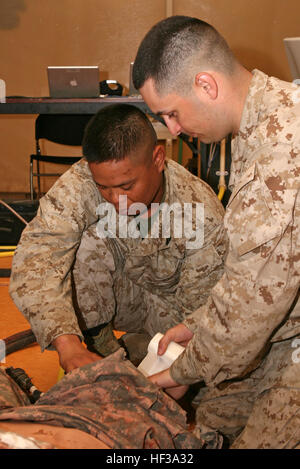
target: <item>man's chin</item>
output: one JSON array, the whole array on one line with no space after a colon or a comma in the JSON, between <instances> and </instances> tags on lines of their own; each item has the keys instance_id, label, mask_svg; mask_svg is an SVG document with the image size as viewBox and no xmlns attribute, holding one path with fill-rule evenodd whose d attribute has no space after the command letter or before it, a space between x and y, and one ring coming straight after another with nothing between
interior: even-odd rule
<instances>
[{"instance_id":1,"label":"man's chin","mask_svg":"<svg viewBox=\"0 0 300 469\"><path fill-rule=\"evenodd\" d=\"M214 141L205 136L201 134L193 133L191 133L187 132L186 135L188 135L190 137L199 139L202 143L207 143L205 144L212 143ZM185 133L184 131L183 133Z\"/></svg>"},{"instance_id":2,"label":"man's chin","mask_svg":"<svg viewBox=\"0 0 300 469\"><path fill-rule=\"evenodd\" d=\"M199 139L202 143L209 144L214 143L220 141L218 140L217 140L212 137L211 137L201 134L191 132L187 132L183 131L182 133L189 136L190 137Z\"/></svg>"},{"instance_id":3,"label":"man's chin","mask_svg":"<svg viewBox=\"0 0 300 469\"><path fill-rule=\"evenodd\" d=\"M201 142L202 143L206 144L210 144L219 142L220 141L212 138L202 136L198 136L198 137Z\"/></svg>"}]
</instances>

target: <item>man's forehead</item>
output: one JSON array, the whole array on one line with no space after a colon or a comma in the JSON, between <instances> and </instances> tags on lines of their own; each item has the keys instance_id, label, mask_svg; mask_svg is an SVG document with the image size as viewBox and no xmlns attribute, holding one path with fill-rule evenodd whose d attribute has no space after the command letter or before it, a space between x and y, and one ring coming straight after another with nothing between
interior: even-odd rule
<instances>
[{"instance_id":1,"label":"man's forehead","mask_svg":"<svg viewBox=\"0 0 300 469\"><path fill-rule=\"evenodd\" d=\"M128 180L135 177L142 169L142 168L146 166L146 162L143 159L130 155L120 160L114 160L114 159L98 163L88 163L91 171L94 177L98 179L106 179L104 178L117 179L128 178Z\"/></svg>"},{"instance_id":2,"label":"man's forehead","mask_svg":"<svg viewBox=\"0 0 300 469\"><path fill-rule=\"evenodd\" d=\"M115 164L115 161L110 161L97 164L98 163L90 163L89 165L93 178L97 185L100 185L106 187L118 187L127 184L133 180L135 176L131 166L124 165L120 162Z\"/></svg>"},{"instance_id":3,"label":"man's forehead","mask_svg":"<svg viewBox=\"0 0 300 469\"><path fill-rule=\"evenodd\" d=\"M149 78L140 89L140 92L144 100L155 114L164 114L167 112L171 112L169 108L173 106L174 100L174 96L168 94L163 96L159 95L155 87L154 79Z\"/></svg>"}]
</instances>

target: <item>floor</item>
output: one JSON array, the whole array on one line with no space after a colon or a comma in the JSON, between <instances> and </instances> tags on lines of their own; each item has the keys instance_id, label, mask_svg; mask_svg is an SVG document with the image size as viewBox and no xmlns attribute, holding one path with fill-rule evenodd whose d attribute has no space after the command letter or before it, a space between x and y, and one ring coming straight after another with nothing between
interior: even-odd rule
<instances>
[{"instance_id":1,"label":"floor","mask_svg":"<svg viewBox=\"0 0 300 469\"><path fill-rule=\"evenodd\" d=\"M40 390L44 392L56 383L58 378L60 369L57 354L53 351L46 351L41 354L40 347L36 344L28 346L24 349L7 356L4 365L24 369L26 373L30 376L35 386ZM8 292L9 278L0 278L0 340L14 334L30 328L29 324L14 304L10 297ZM0 269L9 269L11 266L12 257L2 257L0 260Z\"/></svg>"}]
</instances>

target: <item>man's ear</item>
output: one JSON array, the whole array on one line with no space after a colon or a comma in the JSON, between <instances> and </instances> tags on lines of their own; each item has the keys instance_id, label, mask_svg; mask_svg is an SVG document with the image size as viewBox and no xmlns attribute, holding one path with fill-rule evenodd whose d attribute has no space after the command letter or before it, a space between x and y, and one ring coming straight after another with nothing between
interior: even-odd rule
<instances>
[{"instance_id":1,"label":"man's ear","mask_svg":"<svg viewBox=\"0 0 300 469\"><path fill-rule=\"evenodd\" d=\"M164 170L165 158L166 158L165 154L165 150L163 146L161 145L156 145L153 151L153 153L152 160L158 172L162 172Z\"/></svg>"},{"instance_id":2,"label":"man's ear","mask_svg":"<svg viewBox=\"0 0 300 469\"><path fill-rule=\"evenodd\" d=\"M201 93L207 95L210 99L215 100L218 96L218 85L215 79L211 74L204 72L199 72L195 77L195 82L194 84L196 92Z\"/></svg>"}]
</instances>

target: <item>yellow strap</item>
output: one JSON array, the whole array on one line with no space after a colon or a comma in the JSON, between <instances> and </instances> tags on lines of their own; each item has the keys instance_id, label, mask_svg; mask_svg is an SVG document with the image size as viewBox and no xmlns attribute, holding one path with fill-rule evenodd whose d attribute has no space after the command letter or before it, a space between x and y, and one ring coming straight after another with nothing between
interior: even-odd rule
<instances>
[{"instance_id":1,"label":"yellow strap","mask_svg":"<svg viewBox=\"0 0 300 469\"><path fill-rule=\"evenodd\" d=\"M57 381L58 383L65 375L64 371L62 367L60 367L59 370Z\"/></svg>"},{"instance_id":2,"label":"yellow strap","mask_svg":"<svg viewBox=\"0 0 300 469\"><path fill-rule=\"evenodd\" d=\"M6 252L0 252L0 258L5 257L12 257L14 255L14 251L8 251Z\"/></svg>"},{"instance_id":3,"label":"yellow strap","mask_svg":"<svg viewBox=\"0 0 300 469\"><path fill-rule=\"evenodd\" d=\"M219 173L220 177L219 182L219 188L218 199L221 201L224 195L226 189L225 176L226 172L225 170L226 150L226 138L225 138L221 141L220 158L220 169Z\"/></svg>"},{"instance_id":4,"label":"yellow strap","mask_svg":"<svg viewBox=\"0 0 300 469\"><path fill-rule=\"evenodd\" d=\"M224 195L225 191L225 187L223 186L221 187L220 187L218 195L218 199L221 201Z\"/></svg>"}]
</instances>

